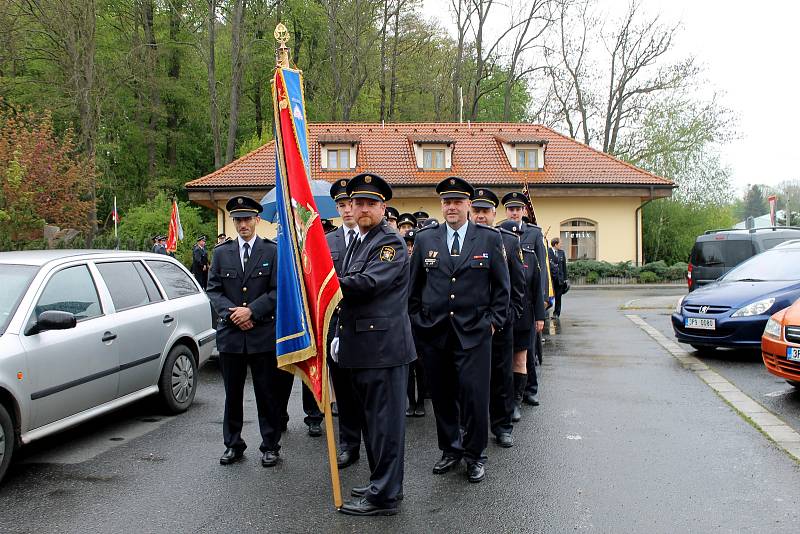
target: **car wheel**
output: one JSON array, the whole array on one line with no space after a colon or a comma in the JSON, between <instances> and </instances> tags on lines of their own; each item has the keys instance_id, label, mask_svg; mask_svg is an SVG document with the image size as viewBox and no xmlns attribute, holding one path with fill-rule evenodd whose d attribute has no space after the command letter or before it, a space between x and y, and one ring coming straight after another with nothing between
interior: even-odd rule
<instances>
[{"instance_id":1,"label":"car wheel","mask_svg":"<svg viewBox=\"0 0 800 534\"><path fill-rule=\"evenodd\" d=\"M703 353L710 353L716 350L716 348L711 346L707 346L701 345L691 344L692 348L693 348L698 352L702 354Z\"/></svg>"},{"instance_id":2,"label":"car wheel","mask_svg":"<svg viewBox=\"0 0 800 534\"><path fill-rule=\"evenodd\" d=\"M11 418L4 406L0 404L0 482L1 482L10 464L15 444L14 430Z\"/></svg>"},{"instance_id":3,"label":"car wheel","mask_svg":"<svg viewBox=\"0 0 800 534\"><path fill-rule=\"evenodd\" d=\"M159 381L159 387L162 400L167 410L171 413L175 414L184 412L192 403L195 396L197 383L197 370L194 356L191 350L184 345L176 345L169 353L164 364Z\"/></svg>"},{"instance_id":4,"label":"car wheel","mask_svg":"<svg viewBox=\"0 0 800 534\"><path fill-rule=\"evenodd\" d=\"M798 389L800 389L800 381L790 380L786 380L787 383Z\"/></svg>"}]
</instances>

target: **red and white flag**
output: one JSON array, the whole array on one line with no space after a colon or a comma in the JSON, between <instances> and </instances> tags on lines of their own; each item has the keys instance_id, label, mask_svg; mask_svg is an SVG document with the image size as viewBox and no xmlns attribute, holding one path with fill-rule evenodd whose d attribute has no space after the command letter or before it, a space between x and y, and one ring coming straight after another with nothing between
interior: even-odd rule
<instances>
[{"instance_id":1,"label":"red and white flag","mask_svg":"<svg viewBox=\"0 0 800 534\"><path fill-rule=\"evenodd\" d=\"M177 249L177 244L178 240L182 240L184 237L182 226L180 220L179 211L177 202L174 198L169 226L169 231L167 240L166 251L169 252L175 252Z\"/></svg>"},{"instance_id":2,"label":"red and white flag","mask_svg":"<svg viewBox=\"0 0 800 534\"><path fill-rule=\"evenodd\" d=\"M776 226L776 215L777 195L770 195L768 198L770 213L770 218L771 226Z\"/></svg>"}]
</instances>

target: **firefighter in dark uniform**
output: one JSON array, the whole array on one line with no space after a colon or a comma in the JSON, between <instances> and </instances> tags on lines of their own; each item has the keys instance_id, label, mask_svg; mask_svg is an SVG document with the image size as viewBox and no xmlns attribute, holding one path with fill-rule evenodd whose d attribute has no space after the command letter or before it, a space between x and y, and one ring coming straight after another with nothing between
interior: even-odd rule
<instances>
[{"instance_id":1,"label":"firefighter in dark uniform","mask_svg":"<svg viewBox=\"0 0 800 534\"><path fill-rule=\"evenodd\" d=\"M417 211L412 214L415 219L416 219L418 228L421 228L428 224L429 214L424 211Z\"/></svg>"},{"instance_id":2,"label":"firefighter in dark uniform","mask_svg":"<svg viewBox=\"0 0 800 534\"><path fill-rule=\"evenodd\" d=\"M503 197L502 202L506 210L507 218L519 224L520 237L523 253L534 254L539 265L540 281L543 304L549 292L548 262L545 244L541 228L534 224L524 221L528 207L526 196L521 192L510 192ZM527 382L523 396L523 402L535 406L539 406L538 387L538 379L535 362L537 358L541 361L542 345L541 336L544 322L539 325L535 323L531 336L532 342L527 349L523 349L523 343L517 344L515 350L517 354L522 350L526 350L527 368ZM528 321L524 321L523 325L528 326ZM523 339L522 334L518 339ZM515 359L519 357L515 355Z\"/></svg>"},{"instance_id":3,"label":"firefighter in dark uniform","mask_svg":"<svg viewBox=\"0 0 800 534\"><path fill-rule=\"evenodd\" d=\"M339 452L337 460L339 468L346 468L359 460L362 432L361 418L350 378L350 369L340 367L330 356L328 361L331 378L335 392L339 422ZM330 195L336 203L337 210L342 220L342 226L325 236L332 256L335 270L338 276L342 275L342 263L349 247L355 243L360 232L353 213L352 201L347 193L348 180L340 179L333 183L330 190ZM333 338L338 316L338 307L331 321L331 330L328 335L329 347Z\"/></svg>"},{"instance_id":4,"label":"firefighter in dark uniform","mask_svg":"<svg viewBox=\"0 0 800 534\"><path fill-rule=\"evenodd\" d=\"M200 236L197 240L196 244L193 249L191 271L204 290L207 286L209 260L206 248L206 236Z\"/></svg>"},{"instance_id":5,"label":"firefighter in dark uniform","mask_svg":"<svg viewBox=\"0 0 800 534\"><path fill-rule=\"evenodd\" d=\"M510 307L508 317L503 327L495 331L492 337L492 361L490 385L490 403L489 407L490 429L499 445L506 448L513 446L513 420L515 405L514 401L513 372L514 324L522 314L525 295L525 277L521 247L518 235L503 228L498 228L503 239L510 279ZM489 226L494 226L499 199L494 192L485 188L478 188L473 196L471 209L472 221Z\"/></svg>"},{"instance_id":6,"label":"firefighter in dark uniform","mask_svg":"<svg viewBox=\"0 0 800 534\"><path fill-rule=\"evenodd\" d=\"M468 216L473 187L460 177L450 177L439 183L435 191L440 195L445 224L431 222L417 233L412 258L409 310L411 314L418 349L421 353L432 395L439 447L444 455L433 467L434 474L443 474L457 465L463 457L467 462L467 474L469 482L481 482L485 476L486 447L488 439L489 383L492 333L505 325L509 309L510 287L509 274L501 233L495 229L468 221ZM465 431L462 438L461 422Z\"/></svg>"},{"instance_id":7,"label":"firefighter in dark uniform","mask_svg":"<svg viewBox=\"0 0 800 534\"><path fill-rule=\"evenodd\" d=\"M397 224L399 233L404 236L410 231L417 229L417 220L412 214L408 213L404 213L399 216Z\"/></svg>"},{"instance_id":8,"label":"firefighter in dark uniform","mask_svg":"<svg viewBox=\"0 0 800 534\"><path fill-rule=\"evenodd\" d=\"M340 512L353 515L390 515L396 513L402 490L404 462L405 426L404 412L409 363L416 359L408 313L409 259L404 242L399 235L383 218L385 202L391 199L392 189L379 175L364 173L351 178L347 187L359 228L359 236L344 258L339 280L343 296L339 310L337 336L332 343L332 351L340 367L349 369L351 381L364 426L364 439L371 473L368 486L353 488L351 494L361 499L345 503Z\"/></svg>"},{"instance_id":9,"label":"firefighter in dark uniform","mask_svg":"<svg viewBox=\"0 0 800 534\"><path fill-rule=\"evenodd\" d=\"M385 210L385 218L390 227L396 230L398 229L398 225L399 211L395 208L391 206L387 206Z\"/></svg>"},{"instance_id":10,"label":"firefighter in dark uniform","mask_svg":"<svg viewBox=\"0 0 800 534\"><path fill-rule=\"evenodd\" d=\"M532 246L526 244L521 246L524 277L522 311L515 324L514 334L513 385L513 407L512 422L518 422L521 418L521 404L528 382L528 374L529 355L534 335L542 330L545 316L544 299L541 283L541 274L538 259ZM501 228L512 232L521 238L524 231L520 223L510 220L501 222Z\"/></svg>"},{"instance_id":11,"label":"firefighter in dark uniform","mask_svg":"<svg viewBox=\"0 0 800 534\"><path fill-rule=\"evenodd\" d=\"M243 393L248 365L251 372L256 401L261 438L262 466L269 467L276 465L279 459L280 423L279 393L280 375L285 373L276 368L275 339L275 315L277 296L277 281L276 270L277 246L273 241L258 237L255 232L262 206L250 197L236 196L227 201L226 209L234 220L238 238L216 246L209 276L207 293L218 316L216 341L225 390L223 433L226 449L220 460L220 464L226 465L240 460L247 446L241 435L243 423Z\"/></svg>"},{"instance_id":12,"label":"firefighter in dark uniform","mask_svg":"<svg viewBox=\"0 0 800 534\"><path fill-rule=\"evenodd\" d=\"M409 365L409 374L407 394L408 398L408 405L406 411L406 417L424 417L426 414L425 405L425 401L427 389L425 380L424 365L417 350L417 360ZM413 254L414 241L416 234L416 230L406 228L400 230L406 245L409 256ZM404 215L401 215L399 221L404 221ZM405 214L407 217L411 214Z\"/></svg>"}]
</instances>

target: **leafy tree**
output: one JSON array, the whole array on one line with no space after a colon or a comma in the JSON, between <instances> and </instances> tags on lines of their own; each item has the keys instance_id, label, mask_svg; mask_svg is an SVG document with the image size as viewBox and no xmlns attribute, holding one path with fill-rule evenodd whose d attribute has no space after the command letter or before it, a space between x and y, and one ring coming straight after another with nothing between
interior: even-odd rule
<instances>
[{"instance_id":1,"label":"leafy tree","mask_svg":"<svg viewBox=\"0 0 800 534\"><path fill-rule=\"evenodd\" d=\"M767 199L762 190L762 187L758 185L752 185L745 194L740 210L739 215L741 219L745 219L748 217L759 217L769 212L769 207Z\"/></svg>"}]
</instances>

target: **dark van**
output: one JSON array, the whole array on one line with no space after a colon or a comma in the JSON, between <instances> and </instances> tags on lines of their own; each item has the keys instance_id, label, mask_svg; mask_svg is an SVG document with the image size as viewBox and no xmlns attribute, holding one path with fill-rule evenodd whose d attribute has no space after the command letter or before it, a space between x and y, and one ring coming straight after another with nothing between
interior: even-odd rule
<instances>
[{"instance_id":1,"label":"dark van","mask_svg":"<svg viewBox=\"0 0 800 534\"><path fill-rule=\"evenodd\" d=\"M791 239L800 239L800 228L794 227L768 227L764 228L710 230L697 237L689 259L687 277L688 287L690 291L714 281L737 265L753 256Z\"/></svg>"}]
</instances>

